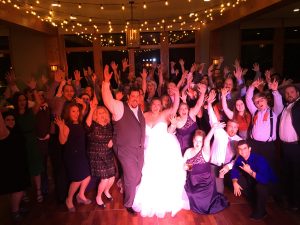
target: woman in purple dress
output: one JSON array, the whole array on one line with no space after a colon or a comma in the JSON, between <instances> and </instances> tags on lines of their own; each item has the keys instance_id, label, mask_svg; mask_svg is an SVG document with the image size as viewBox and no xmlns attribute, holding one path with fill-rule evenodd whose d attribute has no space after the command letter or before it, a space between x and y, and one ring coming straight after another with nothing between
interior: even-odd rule
<instances>
[{"instance_id":1,"label":"woman in purple dress","mask_svg":"<svg viewBox=\"0 0 300 225\"><path fill-rule=\"evenodd\" d=\"M198 113L203 104L203 102L207 86L203 84L199 84L198 88L199 94L198 99L196 104L193 108L189 109L189 107L187 103L181 103L179 107L178 112L179 116L174 120L171 120L171 125L168 130L171 134L172 133L176 132L176 136L180 144L182 155L184 155L184 152L193 145L193 137L194 133L198 128L196 121L196 116Z\"/></svg>"},{"instance_id":2,"label":"woman in purple dress","mask_svg":"<svg viewBox=\"0 0 300 225\"><path fill-rule=\"evenodd\" d=\"M228 202L223 194L217 193L216 188L215 179L211 172L209 161L210 157L210 141L212 137L215 130L220 127L224 127L224 123L220 123L214 125L206 137L204 131L200 130L196 130L193 139L193 143L194 147L187 149L184 155L184 159L186 160L185 168L188 172L187 173L187 177L185 187L186 192L188 196L191 210L197 213L204 214L211 214L216 213L224 209L228 206Z\"/></svg>"}]
</instances>

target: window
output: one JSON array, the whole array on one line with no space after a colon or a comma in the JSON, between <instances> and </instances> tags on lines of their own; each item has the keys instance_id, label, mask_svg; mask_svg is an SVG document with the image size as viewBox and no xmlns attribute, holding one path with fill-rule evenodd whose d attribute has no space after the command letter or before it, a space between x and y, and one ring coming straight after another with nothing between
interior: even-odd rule
<instances>
[{"instance_id":1,"label":"window","mask_svg":"<svg viewBox=\"0 0 300 225\"><path fill-rule=\"evenodd\" d=\"M160 33L158 32L142 32L144 33L140 33L140 45L158 45L160 42Z\"/></svg>"},{"instance_id":2,"label":"window","mask_svg":"<svg viewBox=\"0 0 300 225\"><path fill-rule=\"evenodd\" d=\"M92 47L93 45L92 41L87 40L84 35L64 35L65 43L65 47Z\"/></svg>"},{"instance_id":3,"label":"window","mask_svg":"<svg viewBox=\"0 0 300 225\"><path fill-rule=\"evenodd\" d=\"M195 43L195 32L193 31L169 31L169 43L174 44L188 44Z\"/></svg>"},{"instance_id":4,"label":"window","mask_svg":"<svg viewBox=\"0 0 300 225\"><path fill-rule=\"evenodd\" d=\"M242 41L249 41L266 40L271 40L272 42L274 35L274 29L270 28L266 28L264 29L246 29L242 30L241 35L242 33Z\"/></svg>"},{"instance_id":5,"label":"window","mask_svg":"<svg viewBox=\"0 0 300 225\"><path fill-rule=\"evenodd\" d=\"M88 65L89 66L93 69L94 65L93 56L93 52L70 52L72 53L67 53L68 72L70 78L74 79L74 78L73 74L75 70L79 70L81 72L81 76L83 76L83 68L87 69Z\"/></svg>"}]
</instances>

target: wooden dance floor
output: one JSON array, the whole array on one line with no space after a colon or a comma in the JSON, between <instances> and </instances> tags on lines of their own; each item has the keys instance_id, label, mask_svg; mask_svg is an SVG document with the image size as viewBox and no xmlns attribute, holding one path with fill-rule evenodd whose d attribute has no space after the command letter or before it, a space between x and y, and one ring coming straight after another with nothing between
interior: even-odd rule
<instances>
[{"instance_id":1,"label":"wooden dance floor","mask_svg":"<svg viewBox=\"0 0 300 225\"><path fill-rule=\"evenodd\" d=\"M106 209L100 209L96 204L94 199L92 204L88 206L75 204L77 211L74 213L69 213L64 205L58 205L55 201L52 195L47 196L44 202L40 204L36 203L34 196L32 196L31 201L26 206L31 210L22 221L15 224L26 225L232 225L263 225L267 224L278 225L287 225L300 224L300 212L291 212L279 207L271 201L268 204L268 216L260 221L253 221L248 218L251 210L246 201L242 198L236 198L226 189L226 194L231 204L229 208L215 215L200 215L190 211L182 210L173 218L169 213L162 219L156 217L150 218L144 218L139 215L135 216L131 216L123 207L122 200L122 196L115 184L112 189L112 194L114 198L113 202L106 204ZM10 218L8 197L4 196L0 196L0 225L7 225L13 224ZM95 191L92 191L87 194L92 200L95 196Z\"/></svg>"}]
</instances>

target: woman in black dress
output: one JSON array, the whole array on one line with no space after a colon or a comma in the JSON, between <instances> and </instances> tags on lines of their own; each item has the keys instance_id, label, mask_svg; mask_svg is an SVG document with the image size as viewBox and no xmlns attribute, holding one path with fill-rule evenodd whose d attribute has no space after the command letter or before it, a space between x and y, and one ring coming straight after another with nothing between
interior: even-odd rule
<instances>
[{"instance_id":1,"label":"woman in black dress","mask_svg":"<svg viewBox=\"0 0 300 225\"><path fill-rule=\"evenodd\" d=\"M92 201L86 198L85 193L86 188L90 181L90 173L86 151L85 134L85 130L81 123L81 111L79 107L76 103L71 103L67 106L65 120L63 120L59 117L56 118L55 121L59 128L59 139L60 143L64 145L64 149L63 158L68 178L71 183L69 187L68 195L65 202L67 207L70 212L74 212L75 208L73 202L73 198L75 193L79 188L79 193L77 194L76 199L78 203L88 204Z\"/></svg>"},{"instance_id":2,"label":"woman in black dress","mask_svg":"<svg viewBox=\"0 0 300 225\"><path fill-rule=\"evenodd\" d=\"M93 100L90 105L90 111L86 121L86 124L89 128L87 147L89 160L91 168L91 175L94 177L100 178L101 180L98 186L98 190L96 198L96 201L99 206L103 208L105 207L101 197L103 192L108 200L112 200L112 197L109 191L114 182L115 178L116 170L114 162L114 157L112 149L112 134L113 136L112 126L110 122L110 116L108 110L104 107L101 106L97 107L97 103Z\"/></svg>"},{"instance_id":3,"label":"woman in black dress","mask_svg":"<svg viewBox=\"0 0 300 225\"><path fill-rule=\"evenodd\" d=\"M25 144L25 140L20 132L15 125L15 117L13 113L8 112L3 115L0 112L0 147L1 151L0 162L0 175L1 179L4 183L0 187L0 194L11 194L11 209L14 220L18 220L22 218L20 211L20 205L23 195L24 191L30 184L30 179L29 172L27 166L27 158Z\"/></svg>"}]
</instances>

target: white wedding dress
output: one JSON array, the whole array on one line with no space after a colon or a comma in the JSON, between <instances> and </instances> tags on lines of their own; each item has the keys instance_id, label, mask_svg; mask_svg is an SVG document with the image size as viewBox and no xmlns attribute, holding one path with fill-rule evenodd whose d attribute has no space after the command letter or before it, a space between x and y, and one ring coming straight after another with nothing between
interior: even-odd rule
<instances>
[{"instance_id":1,"label":"white wedding dress","mask_svg":"<svg viewBox=\"0 0 300 225\"><path fill-rule=\"evenodd\" d=\"M159 122L152 128L146 125L146 135L145 148L144 163L141 182L137 188L135 199L133 205L133 209L141 213L141 216L146 217L146 216L151 217L155 215L161 218L165 216L165 213L170 212L173 217L175 214L182 209L189 209L189 205L188 198L184 189L186 178L186 172L183 168L184 163L179 143L174 135L167 132L167 124L163 122Z\"/></svg>"}]
</instances>

